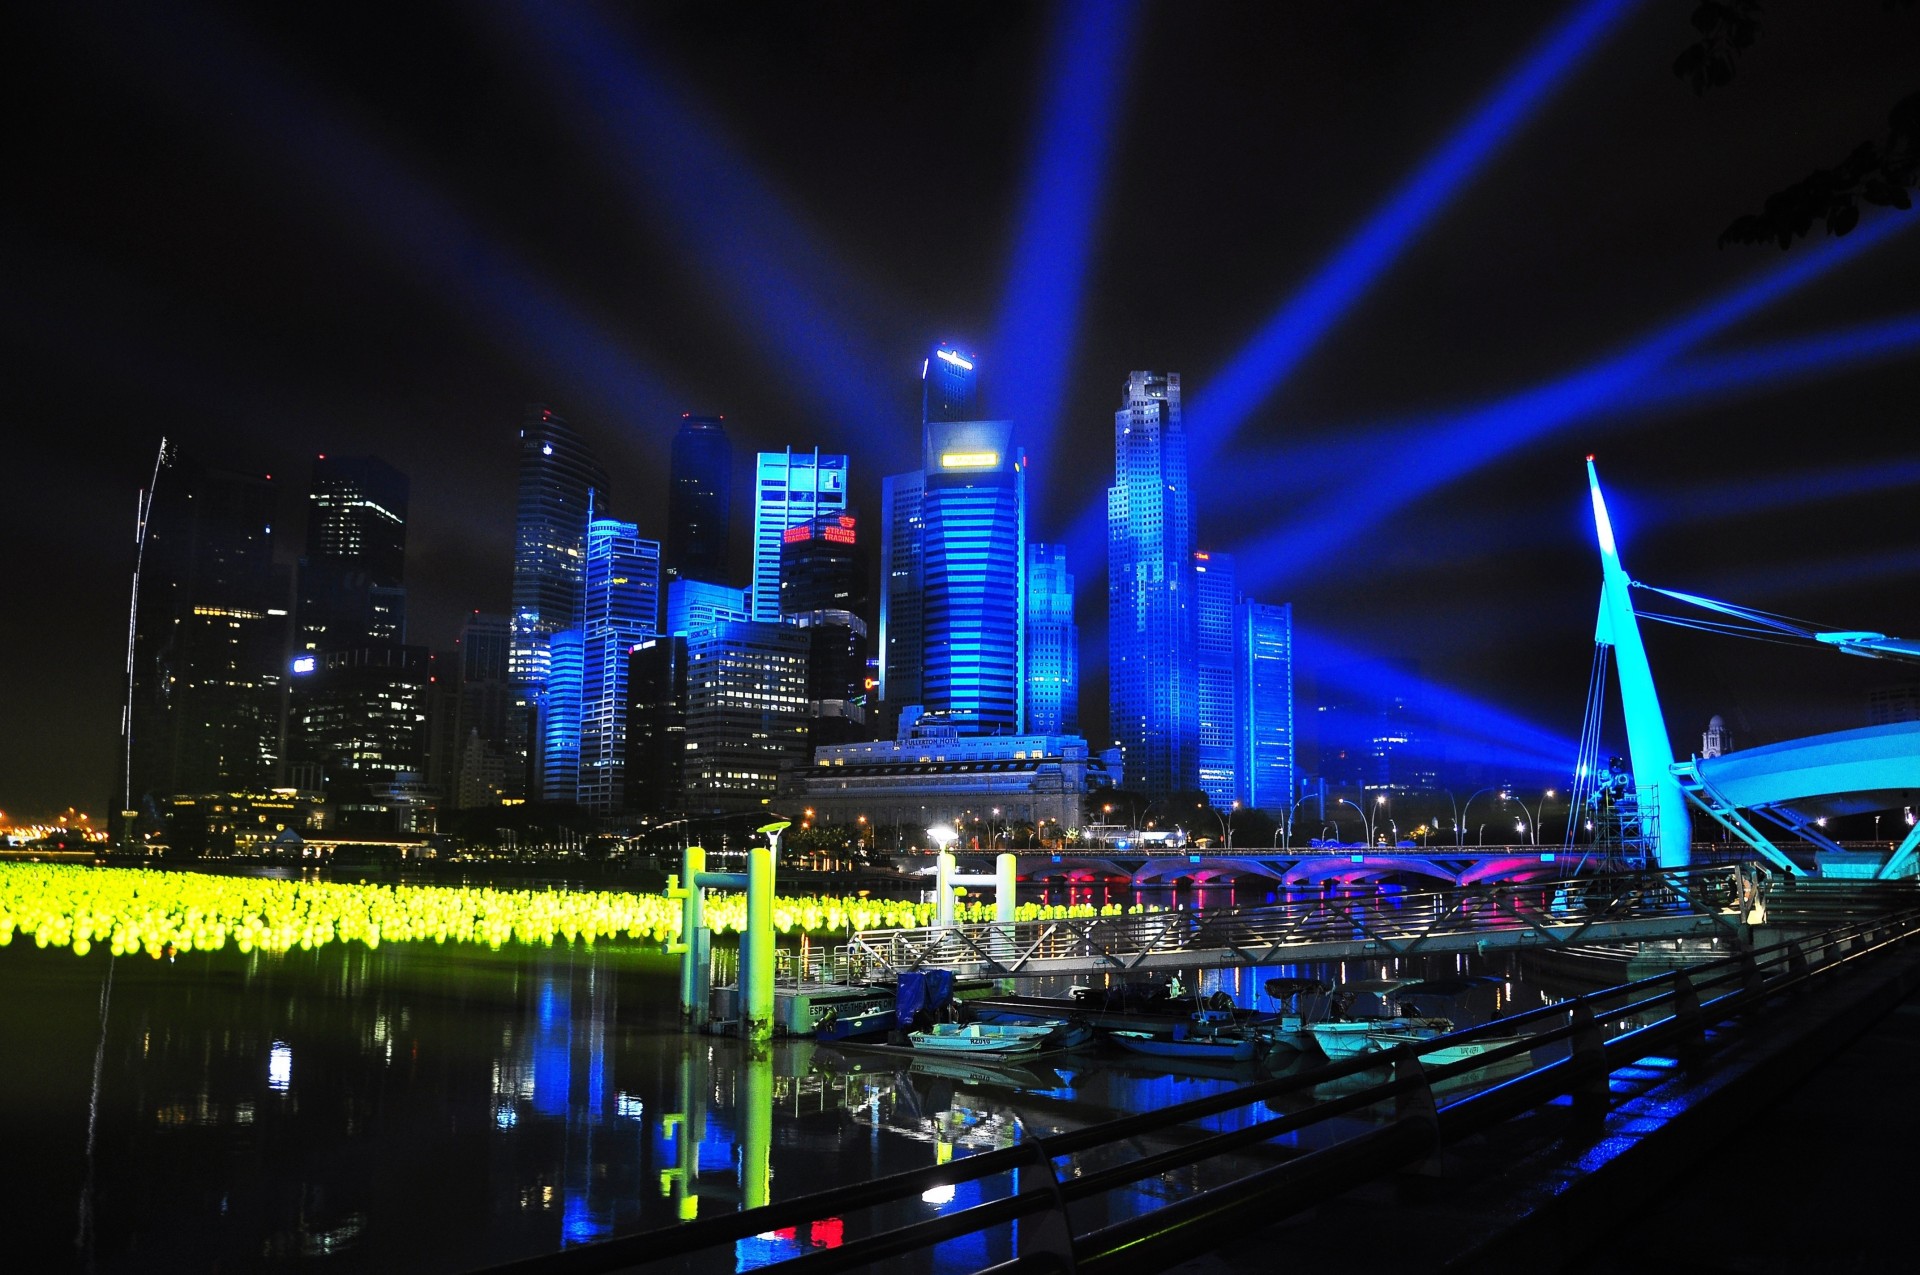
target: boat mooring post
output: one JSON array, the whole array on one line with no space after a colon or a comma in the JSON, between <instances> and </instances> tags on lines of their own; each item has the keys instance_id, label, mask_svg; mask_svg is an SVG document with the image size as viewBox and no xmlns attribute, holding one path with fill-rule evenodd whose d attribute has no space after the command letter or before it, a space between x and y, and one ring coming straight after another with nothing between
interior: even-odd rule
<instances>
[{"instance_id":1,"label":"boat mooring post","mask_svg":"<svg viewBox=\"0 0 1920 1275\"><path fill-rule=\"evenodd\" d=\"M996 861L996 923L1011 926L1016 920L1016 892L1017 856L1010 852L998 854Z\"/></svg>"},{"instance_id":2,"label":"boat mooring post","mask_svg":"<svg viewBox=\"0 0 1920 1275\"><path fill-rule=\"evenodd\" d=\"M680 941L668 950L680 956L680 1007L683 1026L694 1029L703 1029L710 1020L709 964L710 936L704 923L703 889L699 879L705 872L705 852L702 846L690 845L683 850L683 872L678 880L669 880L667 894L682 901Z\"/></svg>"},{"instance_id":3,"label":"boat mooring post","mask_svg":"<svg viewBox=\"0 0 1920 1275\"><path fill-rule=\"evenodd\" d=\"M773 1061L770 1050L749 1051L736 1073L736 1109L740 1122L740 1162L738 1182L743 1210L758 1208L770 1203L771 1189L770 1149L773 1106Z\"/></svg>"},{"instance_id":4,"label":"boat mooring post","mask_svg":"<svg viewBox=\"0 0 1920 1275\"><path fill-rule=\"evenodd\" d=\"M757 1051L770 1047L773 1032L776 935L773 922L775 871L781 834L791 823L781 819L755 830L767 837L768 845L751 847L748 852L747 895L747 923L742 934L740 963L741 1031L750 1048Z\"/></svg>"},{"instance_id":5,"label":"boat mooring post","mask_svg":"<svg viewBox=\"0 0 1920 1275\"><path fill-rule=\"evenodd\" d=\"M955 906L954 881L956 862L954 855L949 850L940 850L936 860L937 869L936 882L936 927L951 928L955 922Z\"/></svg>"}]
</instances>

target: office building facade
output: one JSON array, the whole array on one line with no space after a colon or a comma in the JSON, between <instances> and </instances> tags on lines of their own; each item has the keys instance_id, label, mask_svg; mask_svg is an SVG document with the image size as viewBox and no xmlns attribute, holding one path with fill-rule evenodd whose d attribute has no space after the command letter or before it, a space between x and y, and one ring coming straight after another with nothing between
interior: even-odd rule
<instances>
[{"instance_id":1,"label":"office building facade","mask_svg":"<svg viewBox=\"0 0 1920 1275\"><path fill-rule=\"evenodd\" d=\"M748 621L724 623L687 638L685 751L681 766L684 800L688 810L711 812L750 810L769 803L806 759L808 742L806 686L808 647L807 634L790 625Z\"/></svg>"},{"instance_id":2,"label":"office building facade","mask_svg":"<svg viewBox=\"0 0 1920 1275\"><path fill-rule=\"evenodd\" d=\"M1012 444L1012 422L1002 421L929 422L924 487L922 570L923 670L921 704L966 735L1021 733L1025 730L1026 498L1024 455Z\"/></svg>"},{"instance_id":3,"label":"office building facade","mask_svg":"<svg viewBox=\"0 0 1920 1275\"><path fill-rule=\"evenodd\" d=\"M1234 689L1237 721L1236 796L1243 806L1259 809L1279 819L1292 807L1297 789L1292 613L1290 604L1270 605L1247 601L1234 607Z\"/></svg>"},{"instance_id":4,"label":"office building facade","mask_svg":"<svg viewBox=\"0 0 1920 1275\"><path fill-rule=\"evenodd\" d=\"M624 807L628 658L633 646L657 633L659 610L660 545L640 537L636 524L596 517L588 526L583 591L582 653L577 804L596 814L613 814Z\"/></svg>"},{"instance_id":5,"label":"office building facade","mask_svg":"<svg viewBox=\"0 0 1920 1275\"><path fill-rule=\"evenodd\" d=\"M1074 617L1074 577L1068 572L1065 545L1036 543L1029 546L1026 592L1026 729L1034 734L1052 736L1079 735L1077 629Z\"/></svg>"},{"instance_id":6,"label":"office building facade","mask_svg":"<svg viewBox=\"0 0 1920 1275\"><path fill-rule=\"evenodd\" d=\"M1198 786L1198 685L1196 612L1193 595L1193 508L1178 374L1135 372L1129 375L1115 420L1116 479L1108 494L1110 729L1124 751L1129 782L1155 799Z\"/></svg>"},{"instance_id":7,"label":"office building facade","mask_svg":"<svg viewBox=\"0 0 1920 1275\"><path fill-rule=\"evenodd\" d=\"M730 544L732 477L732 449L721 417L702 417L686 414L671 444L666 538L663 555L663 580L686 579L720 583L730 579Z\"/></svg>"},{"instance_id":8,"label":"office building facade","mask_svg":"<svg viewBox=\"0 0 1920 1275\"><path fill-rule=\"evenodd\" d=\"M770 624L779 620L781 551L787 529L823 515L833 516L846 512L848 457L821 453L817 451L796 453L790 448L783 452L759 452L756 464L753 558L751 589L751 608L753 620Z\"/></svg>"},{"instance_id":9,"label":"office building facade","mask_svg":"<svg viewBox=\"0 0 1920 1275\"><path fill-rule=\"evenodd\" d=\"M1238 798L1237 767L1240 734L1235 687L1236 616L1237 594L1232 555L1198 550L1193 556L1196 645L1197 785L1216 810L1225 810Z\"/></svg>"},{"instance_id":10,"label":"office building facade","mask_svg":"<svg viewBox=\"0 0 1920 1275\"><path fill-rule=\"evenodd\" d=\"M596 492L604 505L608 484L604 467L562 417L542 404L528 407L521 430L512 597L512 639L509 674L515 688L508 776L509 790L535 796L544 790L539 774L542 728L539 721L548 673L548 646L551 635L579 623L589 501Z\"/></svg>"}]
</instances>

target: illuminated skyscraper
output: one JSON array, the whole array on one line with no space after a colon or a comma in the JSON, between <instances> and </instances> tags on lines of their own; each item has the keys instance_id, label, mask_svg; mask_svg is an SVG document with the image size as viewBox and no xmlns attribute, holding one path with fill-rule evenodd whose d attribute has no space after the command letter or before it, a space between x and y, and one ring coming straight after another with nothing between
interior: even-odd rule
<instances>
[{"instance_id":1,"label":"illuminated skyscraper","mask_svg":"<svg viewBox=\"0 0 1920 1275\"><path fill-rule=\"evenodd\" d=\"M704 811L755 810L779 792L788 776L807 761L807 634L791 625L750 622L727 622L686 639L686 745L682 769L686 808Z\"/></svg>"},{"instance_id":2,"label":"illuminated skyscraper","mask_svg":"<svg viewBox=\"0 0 1920 1275\"><path fill-rule=\"evenodd\" d=\"M1238 728L1235 795L1244 805L1280 817L1294 802L1296 770L1291 607L1286 604L1274 606L1249 601L1238 604L1234 613L1234 688Z\"/></svg>"},{"instance_id":3,"label":"illuminated skyscraper","mask_svg":"<svg viewBox=\"0 0 1920 1275\"><path fill-rule=\"evenodd\" d=\"M621 810L624 800L629 655L634 646L656 634L659 611L660 548L657 542L641 539L635 524L597 517L588 524L583 602L579 751L578 805L602 815Z\"/></svg>"},{"instance_id":4,"label":"illuminated skyscraper","mask_svg":"<svg viewBox=\"0 0 1920 1275\"><path fill-rule=\"evenodd\" d=\"M1198 551L1193 554L1196 611L1197 735L1198 786L1216 810L1226 810L1239 795L1236 774L1240 728L1235 691L1235 626L1237 598L1233 558L1227 554Z\"/></svg>"},{"instance_id":5,"label":"illuminated skyscraper","mask_svg":"<svg viewBox=\"0 0 1920 1275\"><path fill-rule=\"evenodd\" d=\"M1077 627L1074 620L1074 578L1066 571L1066 546L1036 543L1029 546L1026 613L1026 729L1032 734L1056 736L1078 735L1078 688Z\"/></svg>"},{"instance_id":6,"label":"illuminated skyscraper","mask_svg":"<svg viewBox=\"0 0 1920 1275\"><path fill-rule=\"evenodd\" d=\"M787 529L822 515L838 515L846 510L848 456L824 455L816 450L795 454L791 448L779 453L765 452L757 454L751 607L754 621L779 622L781 549Z\"/></svg>"},{"instance_id":7,"label":"illuminated skyscraper","mask_svg":"<svg viewBox=\"0 0 1920 1275\"><path fill-rule=\"evenodd\" d=\"M1026 501L1024 456L1012 443L1012 423L1005 421L929 422L923 496L922 604L924 647L921 703L928 713L940 715L966 736L1025 732Z\"/></svg>"},{"instance_id":8,"label":"illuminated skyscraper","mask_svg":"<svg viewBox=\"0 0 1920 1275\"><path fill-rule=\"evenodd\" d=\"M406 476L375 456L321 456L314 463L309 491L306 551L300 562L297 619L300 648L310 652L345 649L370 643L405 641L404 561L409 485Z\"/></svg>"},{"instance_id":9,"label":"illuminated skyscraper","mask_svg":"<svg viewBox=\"0 0 1920 1275\"><path fill-rule=\"evenodd\" d=\"M580 628L569 628L544 636L545 675L538 719L539 786L533 791L542 802L570 804L578 799L580 776L584 667L584 634Z\"/></svg>"},{"instance_id":10,"label":"illuminated skyscraper","mask_svg":"<svg viewBox=\"0 0 1920 1275\"><path fill-rule=\"evenodd\" d=\"M926 472L924 468L884 479L881 527L881 594L879 606L879 690L882 700L894 708L923 702L925 650L924 577ZM928 430L934 423L966 421L977 416L978 374L976 357L949 343L940 343L922 363L922 456L933 454Z\"/></svg>"},{"instance_id":11,"label":"illuminated skyscraper","mask_svg":"<svg viewBox=\"0 0 1920 1275\"><path fill-rule=\"evenodd\" d=\"M666 613L662 632L681 637L724 621L751 619L748 590L721 584L683 578L669 582L666 588Z\"/></svg>"},{"instance_id":12,"label":"illuminated skyscraper","mask_svg":"<svg viewBox=\"0 0 1920 1275\"><path fill-rule=\"evenodd\" d=\"M604 505L608 479L599 462L560 416L542 405L529 406L520 434L521 444L512 601L513 607L509 675L515 686L515 711L510 725L511 747L507 783L512 792L540 793L537 764L541 751L534 743L540 736L537 719L547 680L547 641L551 634L579 623L589 494L596 492Z\"/></svg>"},{"instance_id":13,"label":"illuminated skyscraper","mask_svg":"<svg viewBox=\"0 0 1920 1275\"><path fill-rule=\"evenodd\" d=\"M1157 799L1198 785L1198 673L1196 616L1193 595L1193 509L1178 375L1136 371L1126 381L1122 409L1115 415L1116 479L1108 494L1110 719L1112 732L1124 750L1128 783Z\"/></svg>"},{"instance_id":14,"label":"illuminated skyscraper","mask_svg":"<svg viewBox=\"0 0 1920 1275\"><path fill-rule=\"evenodd\" d=\"M693 416L686 414L672 442L663 580L687 579L718 583L729 580L732 453L722 418Z\"/></svg>"},{"instance_id":15,"label":"illuminated skyscraper","mask_svg":"<svg viewBox=\"0 0 1920 1275\"><path fill-rule=\"evenodd\" d=\"M134 639L130 788L142 832L157 828L168 795L261 790L280 782L290 587L274 566L271 539L277 496L275 484L257 475L225 474L177 457L159 476L148 531Z\"/></svg>"}]
</instances>

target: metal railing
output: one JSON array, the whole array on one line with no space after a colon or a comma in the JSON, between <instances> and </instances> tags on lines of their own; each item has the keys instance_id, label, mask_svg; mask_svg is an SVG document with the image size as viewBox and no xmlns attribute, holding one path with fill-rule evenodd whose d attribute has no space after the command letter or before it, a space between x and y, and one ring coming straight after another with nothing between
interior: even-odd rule
<instances>
[{"instance_id":1,"label":"metal railing","mask_svg":"<svg viewBox=\"0 0 1920 1275\"><path fill-rule=\"evenodd\" d=\"M1743 869L1731 865L1695 870L1653 870L1523 883L1499 882L1420 893L1343 891L1264 906L1170 911L860 932L848 944L847 965L856 978L882 978L904 969L939 967L970 975L991 976L1221 964L1253 964L1331 959L1360 954L1394 957L1531 943L1554 946L1609 940L1701 934L1740 937L1737 907L1742 903Z\"/></svg>"},{"instance_id":2,"label":"metal railing","mask_svg":"<svg viewBox=\"0 0 1920 1275\"><path fill-rule=\"evenodd\" d=\"M1702 1061L1710 1032L1789 991L1830 981L1920 932L1920 910L1872 918L1547 1005L1455 1033L1146 1112L788 1201L586 1246L498 1268L527 1275L699 1268L743 1238L840 1218L844 1241L777 1263L783 1275L860 1269L1018 1222L1018 1257L987 1269L995 1275L1034 1272L1150 1272L1208 1251L1232 1236L1282 1219L1363 1183L1412 1168L1469 1134L1563 1100L1573 1124L1594 1128L1612 1107L1615 1073L1645 1059ZM1233 1155L1254 1166L1232 1180L1122 1220L1084 1228L1075 1225L1075 1206L1115 1192L1135 1192L1171 1172L1219 1163ZM978 1204L890 1229L868 1212L916 1203L931 1191L1006 1178L1005 1192ZM1304 1152L1274 1140L1391 1103L1379 1126ZM1480 1069L1526 1057L1528 1071L1441 1105L1437 1090ZM1472 1058L1431 1067L1422 1058L1462 1042L1515 1036ZM1257 1113L1238 1127L1218 1132L1195 1128L1202 1121L1236 1111ZM1360 1086L1316 1101L1315 1091L1343 1080ZM1142 1154L1143 1138L1178 1131L1186 1140L1162 1140ZM1361 1073L1391 1065L1391 1079L1369 1084ZM1544 1065L1531 1065L1541 1051L1560 1055Z\"/></svg>"}]
</instances>

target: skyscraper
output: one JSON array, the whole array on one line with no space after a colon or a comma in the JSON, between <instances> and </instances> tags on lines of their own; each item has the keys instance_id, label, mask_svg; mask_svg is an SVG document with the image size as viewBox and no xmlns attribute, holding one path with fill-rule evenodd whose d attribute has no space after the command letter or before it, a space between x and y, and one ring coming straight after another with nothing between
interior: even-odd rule
<instances>
[{"instance_id":1,"label":"skyscraper","mask_svg":"<svg viewBox=\"0 0 1920 1275\"><path fill-rule=\"evenodd\" d=\"M148 531L135 629L128 786L143 830L156 828L168 795L265 789L278 782L282 755L289 591L285 577L274 568L271 537L278 491L270 480L207 468L179 457L159 476Z\"/></svg>"},{"instance_id":2,"label":"skyscraper","mask_svg":"<svg viewBox=\"0 0 1920 1275\"><path fill-rule=\"evenodd\" d=\"M1239 729L1235 691L1235 610L1237 598L1233 558L1228 554L1197 551L1193 554L1196 611L1197 761L1198 786L1216 810L1226 810L1239 795L1236 781Z\"/></svg>"},{"instance_id":3,"label":"skyscraper","mask_svg":"<svg viewBox=\"0 0 1920 1275\"><path fill-rule=\"evenodd\" d=\"M921 702L928 713L941 715L964 735L1023 733L1025 729L1026 508L1023 454L1013 446L1011 421L958 421L927 424L928 450L924 469L923 592L924 669Z\"/></svg>"},{"instance_id":4,"label":"skyscraper","mask_svg":"<svg viewBox=\"0 0 1920 1275\"><path fill-rule=\"evenodd\" d=\"M1197 630L1193 594L1193 509L1178 375L1136 371L1126 381L1122 407L1115 417L1116 473L1108 495L1110 703L1112 732L1125 751L1127 781L1156 799L1198 786Z\"/></svg>"},{"instance_id":5,"label":"skyscraper","mask_svg":"<svg viewBox=\"0 0 1920 1275\"><path fill-rule=\"evenodd\" d=\"M666 590L666 613L661 632L682 637L726 620L743 620L751 618L748 590L722 584L682 578L668 583Z\"/></svg>"},{"instance_id":6,"label":"skyscraper","mask_svg":"<svg viewBox=\"0 0 1920 1275\"><path fill-rule=\"evenodd\" d=\"M759 452L756 468L752 590L751 602L753 619L762 622L778 622L780 611L780 555L786 529L820 515L836 515L846 510L848 456L822 454L817 450L795 454L790 447L785 452Z\"/></svg>"},{"instance_id":7,"label":"skyscraper","mask_svg":"<svg viewBox=\"0 0 1920 1275\"><path fill-rule=\"evenodd\" d=\"M782 616L824 609L838 609L865 613L867 602L866 558L857 520L852 514L821 515L789 527L782 537L780 579L780 607Z\"/></svg>"},{"instance_id":8,"label":"skyscraper","mask_svg":"<svg viewBox=\"0 0 1920 1275\"><path fill-rule=\"evenodd\" d=\"M1294 802L1297 754L1295 737L1291 608L1288 604L1274 606L1248 601L1235 607L1234 678L1238 731L1236 768L1238 785L1235 795L1244 805L1281 817Z\"/></svg>"},{"instance_id":9,"label":"skyscraper","mask_svg":"<svg viewBox=\"0 0 1920 1275\"><path fill-rule=\"evenodd\" d=\"M779 792L785 779L805 761L807 740L807 635L791 625L750 622L726 622L686 639L686 746L682 773L687 808L709 811L756 809Z\"/></svg>"},{"instance_id":10,"label":"skyscraper","mask_svg":"<svg viewBox=\"0 0 1920 1275\"><path fill-rule=\"evenodd\" d=\"M585 539L590 493L598 492L604 504L608 477L597 459L561 417L541 404L528 407L521 433L512 606L513 631L509 672L516 689L507 786L516 793L540 793L538 770L540 728L537 719L547 680L547 643L551 635L579 622Z\"/></svg>"},{"instance_id":11,"label":"skyscraper","mask_svg":"<svg viewBox=\"0 0 1920 1275\"><path fill-rule=\"evenodd\" d=\"M404 562L409 483L405 475L375 456L320 456L314 462L309 492L306 550L300 562L297 619L300 648L310 652L340 650L373 642L405 641Z\"/></svg>"},{"instance_id":12,"label":"skyscraper","mask_svg":"<svg viewBox=\"0 0 1920 1275\"><path fill-rule=\"evenodd\" d=\"M884 479L881 526L882 577L879 610L879 689L882 700L893 707L922 703L924 660L923 569L925 472L924 468ZM932 453L926 430L931 423L968 420L977 415L978 385L977 359L947 342L939 344L922 363L922 455Z\"/></svg>"},{"instance_id":13,"label":"skyscraper","mask_svg":"<svg viewBox=\"0 0 1920 1275\"><path fill-rule=\"evenodd\" d=\"M663 556L664 580L687 579L723 584L729 579L732 451L722 418L686 415L671 444L666 537Z\"/></svg>"},{"instance_id":14,"label":"skyscraper","mask_svg":"<svg viewBox=\"0 0 1920 1275\"><path fill-rule=\"evenodd\" d=\"M1036 543L1029 546L1026 615L1026 659L1027 731L1043 735L1078 735L1078 686L1077 631L1073 610L1074 577L1066 571L1066 546Z\"/></svg>"},{"instance_id":15,"label":"skyscraper","mask_svg":"<svg viewBox=\"0 0 1920 1275\"><path fill-rule=\"evenodd\" d=\"M588 524L583 600L579 775L576 800L584 809L605 815L622 809L624 802L629 655L634 645L656 634L659 611L660 548L657 542L641 539L635 524L597 517Z\"/></svg>"}]
</instances>

